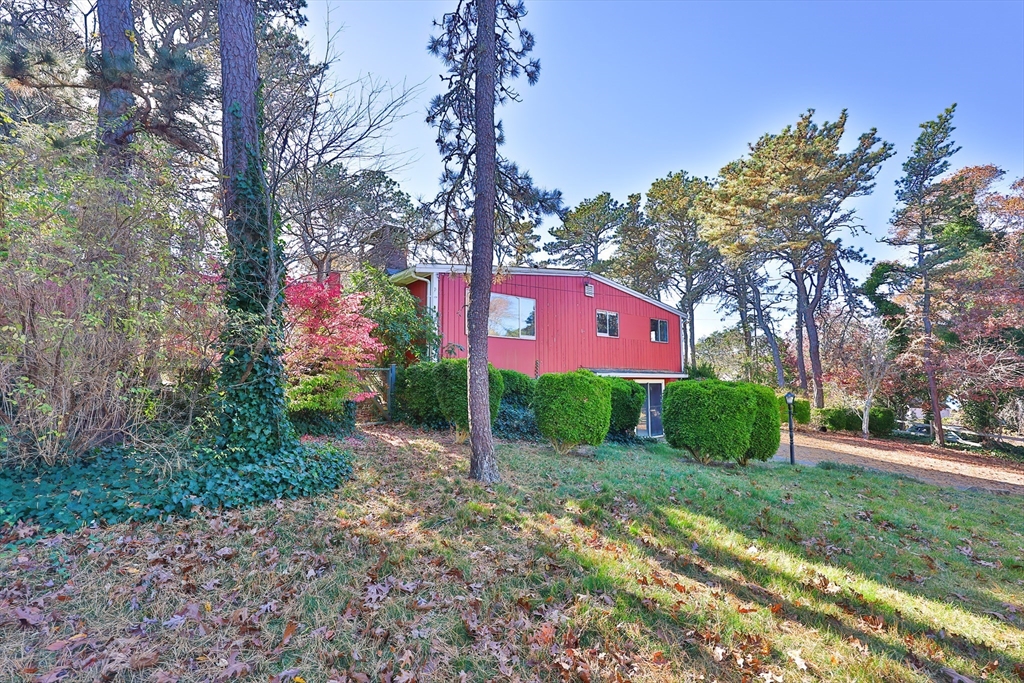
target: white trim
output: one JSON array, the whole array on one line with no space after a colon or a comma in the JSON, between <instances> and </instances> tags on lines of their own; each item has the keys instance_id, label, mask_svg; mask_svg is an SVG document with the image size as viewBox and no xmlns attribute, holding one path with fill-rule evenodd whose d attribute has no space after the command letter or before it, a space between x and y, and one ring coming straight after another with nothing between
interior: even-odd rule
<instances>
[{"instance_id":1,"label":"white trim","mask_svg":"<svg viewBox=\"0 0 1024 683\"><path fill-rule=\"evenodd\" d=\"M666 323L665 327L666 337L664 341L656 339L649 340L653 343L666 344L670 343L670 337L669 333L668 320L665 319L651 318L650 321L662 322ZM660 330L660 325L657 325L659 329L655 331L656 337Z\"/></svg>"},{"instance_id":2,"label":"white trim","mask_svg":"<svg viewBox=\"0 0 1024 683\"><path fill-rule=\"evenodd\" d=\"M643 380L646 382L657 380L674 379L684 379L688 378L688 374L682 372L676 373L671 372L661 373L653 373L649 371L639 371L635 372L625 371L607 371L593 370L594 374L607 377L617 377L626 379Z\"/></svg>"},{"instance_id":3,"label":"white trim","mask_svg":"<svg viewBox=\"0 0 1024 683\"><path fill-rule=\"evenodd\" d=\"M631 295L668 312L682 319L682 312L666 304L598 274L592 272L558 268L536 267L511 267L505 268L495 267L493 272L508 273L514 275L538 275L562 277L576 277L589 278ZM412 266L406 270L391 276L394 281L410 272L417 273L437 273L464 274L470 271L467 265L425 263Z\"/></svg>"},{"instance_id":4,"label":"white trim","mask_svg":"<svg viewBox=\"0 0 1024 683\"><path fill-rule=\"evenodd\" d=\"M617 339L619 338L619 325L620 317L618 312L601 309L596 309L595 314L595 330L598 337ZM614 315L616 320L616 324L615 326L617 334L616 335L612 335L607 332L603 334L597 328L597 324L596 317L602 313L608 316ZM606 325L610 328L610 318L606 321Z\"/></svg>"}]
</instances>

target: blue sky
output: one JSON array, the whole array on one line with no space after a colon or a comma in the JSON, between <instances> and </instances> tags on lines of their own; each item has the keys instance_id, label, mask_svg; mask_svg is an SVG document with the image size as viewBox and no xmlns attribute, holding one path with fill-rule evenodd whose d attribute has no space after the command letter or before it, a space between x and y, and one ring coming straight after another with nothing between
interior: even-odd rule
<instances>
[{"instance_id":1,"label":"blue sky","mask_svg":"<svg viewBox=\"0 0 1024 683\"><path fill-rule=\"evenodd\" d=\"M562 190L568 206L606 190L621 201L673 170L711 176L764 133L778 131L811 107L822 120L833 120L843 108L849 109L848 139L874 126L898 153L882 169L874 195L858 202L859 215L871 234L856 241L876 258L891 255L874 238L884 235L893 206L893 184L922 123L956 101L956 140L963 148L954 160L957 166L994 162L1014 177L1024 176L1024 2L719 2L526 0L529 13L525 23L535 33L542 72L537 86L522 85L523 102L499 110L509 140L503 152L531 172L538 185ZM323 46L328 30L341 29L335 46L343 53L336 72L343 79L369 73L397 84L423 85L406 118L395 126L391 146L409 153L409 162L395 176L414 197L434 195L440 168L432 131L423 121L428 100L440 90L441 63L425 51L433 20L456 4L451 1L309 0L307 33L315 49ZM712 307L700 312L698 336L723 325Z\"/></svg>"}]
</instances>

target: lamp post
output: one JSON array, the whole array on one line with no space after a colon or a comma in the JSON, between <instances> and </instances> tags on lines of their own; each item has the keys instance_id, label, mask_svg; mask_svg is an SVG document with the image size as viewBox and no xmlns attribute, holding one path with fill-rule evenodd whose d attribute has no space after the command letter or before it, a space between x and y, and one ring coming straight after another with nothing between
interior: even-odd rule
<instances>
[{"instance_id":1,"label":"lamp post","mask_svg":"<svg viewBox=\"0 0 1024 683\"><path fill-rule=\"evenodd\" d=\"M785 399L788 409L789 434L790 456L790 464L795 466L794 434L793 407L795 396L792 392L787 392L785 395Z\"/></svg>"}]
</instances>

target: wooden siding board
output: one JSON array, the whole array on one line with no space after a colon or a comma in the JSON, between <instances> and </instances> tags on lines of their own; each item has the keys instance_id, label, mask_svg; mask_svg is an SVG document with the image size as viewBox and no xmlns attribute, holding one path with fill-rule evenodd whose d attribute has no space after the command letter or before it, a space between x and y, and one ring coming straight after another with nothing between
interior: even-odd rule
<instances>
[{"instance_id":1,"label":"wooden siding board","mask_svg":"<svg viewBox=\"0 0 1024 683\"><path fill-rule=\"evenodd\" d=\"M513 275L495 283L491 291L536 299L537 340L489 337L489 357L496 367L516 370L528 374L571 371L581 367L676 372L682 372L679 333L679 317L644 300L597 281L589 280L595 290L595 297L585 297L583 277L548 276L539 275ZM439 273L439 326L442 336L442 350L452 343L461 347L455 356L465 357L467 344L465 325L466 283L461 275ZM618 312L621 335L617 338L598 337L596 333L596 313L598 309ZM669 342L659 343L650 341L650 319L669 319Z\"/></svg>"}]
</instances>

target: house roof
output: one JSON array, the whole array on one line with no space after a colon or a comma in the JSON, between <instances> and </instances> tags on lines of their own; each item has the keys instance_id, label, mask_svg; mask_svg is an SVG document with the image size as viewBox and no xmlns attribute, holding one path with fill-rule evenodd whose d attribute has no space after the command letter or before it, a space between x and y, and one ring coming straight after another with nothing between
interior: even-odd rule
<instances>
[{"instance_id":1,"label":"house roof","mask_svg":"<svg viewBox=\"0 0 1024 683\"><path fill-rule=\"evenodd\" d=\"M681 312L675 308L603 276L592 272L568 269L537 266L535 267L495 267L494 271L516 275L542 275L547 276L588 278L629 294L681 318ZM464 274L469 271L469 266L462 264L421 263L411 266L405 270L392 275L392 280L398 284L408 284L418 279L419 274L432 274L439 273Z\"/></svg>"}]
</instances>

